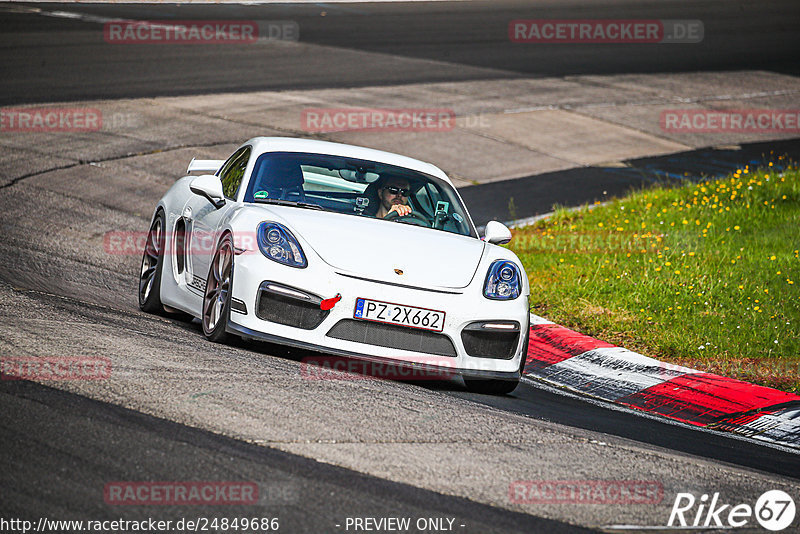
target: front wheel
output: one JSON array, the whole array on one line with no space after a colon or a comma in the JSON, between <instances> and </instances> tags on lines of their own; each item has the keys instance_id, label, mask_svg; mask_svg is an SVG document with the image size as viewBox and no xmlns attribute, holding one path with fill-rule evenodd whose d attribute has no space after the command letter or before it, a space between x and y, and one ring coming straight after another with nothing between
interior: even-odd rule
<instances>
[{"instance_id":1,"label":"front wheel","mask_svg":"<svg viewBox=\"0 0 800 534\"><path fill-rule=\"evenodd\" d=\"M468 390L473 393L496 395L503 395L508 394L514 391L519 383L519 379L506 380L492 379L474 379L464 378L464 381Z\"/></svg>"},{"instance_id":2,"label":"front wheel","mask_svg":"<svg viewBox=\"0 0 800 534\"><path fill-rule=\"evenodd\" d=\"M215 253L209 270L203 302L202 321L203 332L206 338L213 342L224 342L228 336L226 329L230 312L230 303L232 286L233 264L233 242L230 234L226 234L219 244Z\"/></svg>"},{"instance_id":3,"label":"front wheel","mask_svg":"<svg viewBox=\"0 0 800 534\"><path fill-rule=\"evenodd\" d=\"M164 258L165 238L165 219L164 212L159 210L154 218L147 235L142 261L140 275L138 297L140 310L150 313L161 313L163 310L160 298L160 288Z\"/></svg>"}]
</instances>

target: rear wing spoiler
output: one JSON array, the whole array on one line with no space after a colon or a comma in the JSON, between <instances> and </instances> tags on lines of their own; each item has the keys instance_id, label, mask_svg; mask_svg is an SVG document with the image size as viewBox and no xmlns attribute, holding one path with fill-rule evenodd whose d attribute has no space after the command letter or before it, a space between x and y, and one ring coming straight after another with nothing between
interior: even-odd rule
<instances>
[{"instance_id":1,"label":"rear wing spoiler","mask_svg":"<svg viewBox=\"0 0 800 534\"><path fill-rule=\"evenodd\" d=\"M215 173L225 162L225 160L200 160L193 158L188 167L187 173L199 171L206 172Z\"/></svg>"}]
</instances>

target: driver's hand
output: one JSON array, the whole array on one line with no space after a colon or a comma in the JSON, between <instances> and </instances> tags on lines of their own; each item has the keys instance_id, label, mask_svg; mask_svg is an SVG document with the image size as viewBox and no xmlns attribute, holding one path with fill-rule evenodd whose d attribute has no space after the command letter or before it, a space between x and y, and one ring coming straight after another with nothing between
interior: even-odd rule
<instances>
[{"instance_id":1,"label":"driver's hand","mask_svg":"<svg viewBox=\"0 0 800 534\"><path fill-rule=\"evenodd\" d=\"M408 215L412 212L412 208L410 206L403 204L395 204L390 209L389 213L393 212L397 212L398 216L402 217Z\"/></svg>"}]
</instances>

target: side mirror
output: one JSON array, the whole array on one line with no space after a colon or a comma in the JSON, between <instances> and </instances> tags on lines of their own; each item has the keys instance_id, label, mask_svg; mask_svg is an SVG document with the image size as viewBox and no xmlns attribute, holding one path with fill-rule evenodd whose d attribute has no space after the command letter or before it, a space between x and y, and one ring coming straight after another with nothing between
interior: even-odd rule
<instances>
[{"instance_id":1,"label":"side mirror","mask_svg":"<svg viewBox=\"0 0 800 534\"><path fill-rule=\"evenodd\" d=\"M214 175L202 175L193 179L190 185L190 190L197 195L203 196L209 200L214 206L218 208L225 204L225 200L220 179Z\"/></svg>"},{"instance_id":2,"label":"side mirror","mask_svg":"<svg viewBox=\"0 0 800 534\"><path fill-rule=\"evenodd\" d=\"M486 224L484 236L484 241L495 244L507 244L512 238L511 231L503 224L497 221L490 221Z\"/></svg>"}]
</instances>

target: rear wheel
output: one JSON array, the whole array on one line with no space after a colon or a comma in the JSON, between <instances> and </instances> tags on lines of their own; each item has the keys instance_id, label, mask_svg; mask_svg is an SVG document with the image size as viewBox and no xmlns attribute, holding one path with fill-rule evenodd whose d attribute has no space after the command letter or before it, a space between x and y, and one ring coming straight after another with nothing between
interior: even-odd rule
<instances>
[{"instance_id":1,"label":"rear wheel","mask_svg":"<svg viewBox=\"0 0 800 534\"><path fill-rule=\"evenodd\" d=\"M140 309L149 313L162 313L163 309L160 297L160 290L162 267L164 259L165 237L165 219L164 212L159 210L154 218L147 235L141 267L138 296Z\"/></svg>"},{"instance_id":2,"label":"rear wheel","mask_svg":"<svg viewBox=\"0 0 800 534\"><path fill-rule=\"evenodd\" d=\"M226 234L220 242L215 253L209 270L203 302L202 325L205 337L212 342L223 342L229 337L226 328L230 312L230 304L232 284L233 264L233 242L230 234Z\"/></svg>"}]
</instances>

